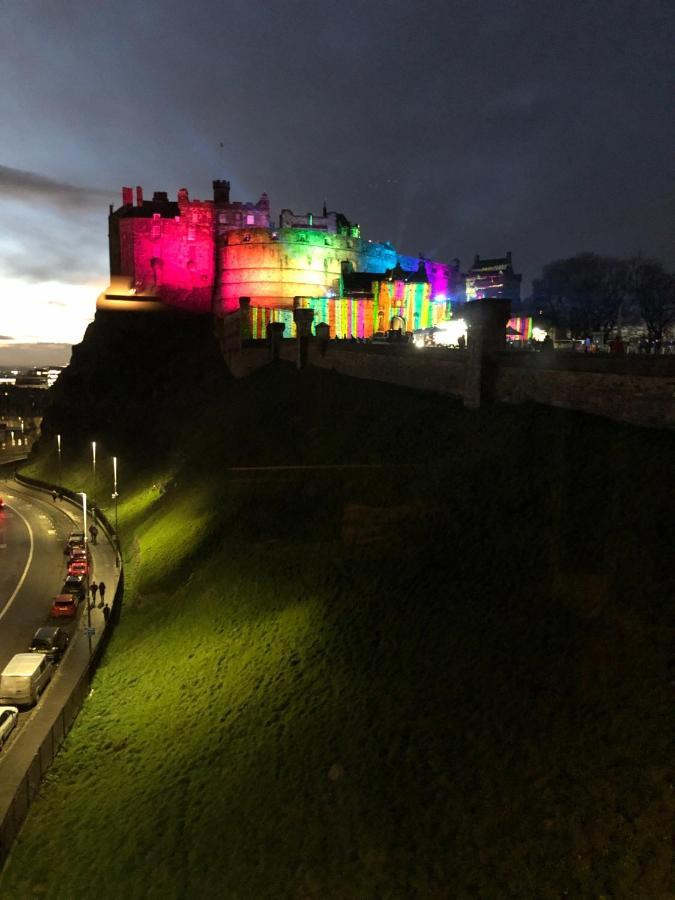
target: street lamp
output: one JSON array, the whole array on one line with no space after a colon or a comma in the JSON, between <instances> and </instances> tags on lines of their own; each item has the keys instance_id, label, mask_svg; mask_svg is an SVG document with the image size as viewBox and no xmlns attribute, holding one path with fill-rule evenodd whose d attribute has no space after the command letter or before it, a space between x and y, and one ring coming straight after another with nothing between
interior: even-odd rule
<instances>
[{"instance_id":1,"label":"street lamp","mask_svg":"<svg viewBox=\"0 0 675 900\"><path fill-rule=\"evenodd\" d=\"M61 488L63 484L62 473L62 467L61 444L61 434L56 434L57 444L58 465L59 477L59 485Z\"/></svg>"},{"instance_id":2,"label":"street lamp","mask_svg":"<svg viewBox=\"0 0 675 900\"><path fill-rule=\"evenodd\" d=\"M92 517L95 522L96 515L96 441L91 441L92 451L92 463L93 479L92 500L91 505L93 509Z\"/></svg>"},{"instance_id":3,"label":"street lamp","mask_svg":"<svg viewBox=\"0 0 675 900\"><path fill-rule=\"evenodd\" d=\"M84 492L80 492L82 497L83 517L83 530L84 534L86 557L88 563L89 560L89 555L87 545L88 541L87 534L87 494ZM87 631L89 652L90 660L92 653L92 643L91 639L92 635L91 620L91 606L90 602L89 591L87 590L85 597L87 608Z\"/></svg>"},{"instance_id":4,"label":"street lamp","mask_svg":"<svg viewBox=\"0 0 675 900\"><path fill-rule=\"evenodd\" d=\"M113 456L113 491L112 498L115 503L115 530L116 552L116 566L119 566L119 548L118 523L118 501L117 478L117 457Z\"/></svg>"}]
</instances>

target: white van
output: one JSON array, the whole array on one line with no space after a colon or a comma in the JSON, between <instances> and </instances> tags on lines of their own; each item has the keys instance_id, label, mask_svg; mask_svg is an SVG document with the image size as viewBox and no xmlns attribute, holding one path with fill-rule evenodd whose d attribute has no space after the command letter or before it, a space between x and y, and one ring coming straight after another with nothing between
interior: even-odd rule
<instances>
[{"instance_id":1,"label":"white van","mask_svg":"<svg viewBox=\"0 0 675 900\"><path fill-rule=\"evenodd\" d=\"M42 654L22 653L15 655L0 674L0 703L8 703L18 706L34 704L52 677L53 669L52 661Z\"/></svg>"}]
</instances>

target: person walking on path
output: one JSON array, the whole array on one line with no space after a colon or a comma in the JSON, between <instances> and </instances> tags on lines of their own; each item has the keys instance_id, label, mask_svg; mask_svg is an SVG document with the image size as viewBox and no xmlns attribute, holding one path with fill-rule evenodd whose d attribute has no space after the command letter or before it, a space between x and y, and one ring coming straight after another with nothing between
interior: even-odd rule
<instances>
[{"instance_id":1,"label":"person walking on path","mask_svg":"<svg viewBox=\"0 0 675 900\"><path fill-rule=\"evenodd\" d=\"M110 611L111 611L109 606L106 602L102 610L105 622L107 624L109 620L110 616Z\"/></svg>"},{"instance_id":2,"label":"person walking on path","mask_svg":"<svg viewBox=\"0 0 675 900\"><path fill-rule=\"evenodd\" d=\"M96 603L96 596L98 589L98 584L93 580L90 585L91 599L91 607L95 607Z\"/></svg>"},{"instance_id":3,"label":"person walking on path","mask_svg":"<svg viewBox=\"0 0 675 900\"><path fill-rule=\"evenodd\" d=\"M89 532L91 537L91 541L93 545L97 545L97 541L98 529L93 523L89 528Z\"/></svg>"},{"instance_id":4,"label":"person walking on path","mask_svg":"<svg viewBox=\"0 0 675 900\"><path fill-rule=\"evenodd\" d=\"M98 585L99 595L100 598L99 607L104 608L106 585L102 580Z\"/></svg>"},{"instance_id":5,"label":"person walking on path","mask_svg":"<svg viewBox=\"0 0 675 900\"><path fill-rule=\"evenodd\" d=\"M52 490L51 494L52 496L53 501L55 504L58 496L58 495L56 491L57 490Z\"/></svg>"}]
</instances>

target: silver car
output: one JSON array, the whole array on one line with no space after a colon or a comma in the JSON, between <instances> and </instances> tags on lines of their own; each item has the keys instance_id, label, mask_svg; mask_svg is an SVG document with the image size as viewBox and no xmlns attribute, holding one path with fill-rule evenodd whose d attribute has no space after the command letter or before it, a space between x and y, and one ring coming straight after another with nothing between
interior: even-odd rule
<instances>
[{"instance_id":1,"label":"silver car","mask_svg":"<svg viewBox=\"0 0 675 900\"><path fill-rule=\"evenodd\" d=\"M12 731L17 724L19 711L15 706L0 706L0 748L2 748L7 740Z\"/></svg>"}]
</instances>

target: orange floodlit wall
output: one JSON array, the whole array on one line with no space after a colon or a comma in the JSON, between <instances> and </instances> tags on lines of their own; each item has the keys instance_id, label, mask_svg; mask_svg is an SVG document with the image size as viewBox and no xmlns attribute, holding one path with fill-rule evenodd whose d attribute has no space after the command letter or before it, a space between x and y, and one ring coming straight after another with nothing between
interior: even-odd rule
<instances>
[{"instance_id":1,"label":"orange floodlit wall","mask_svg":"<svg viewBox=\"0 0 675 900\"><path fill-rule=\"evenodd\" d=\"M222 237L219 252L219 279L217 309L223 315L238 309L239 296L249 296L253 306L293 309L293 298L297 296L324 296L338 291L343 261L359 268L361 239L299 228L283 228L276 231L265 229L238 230Z\"/></svg>"}]
</instances>

